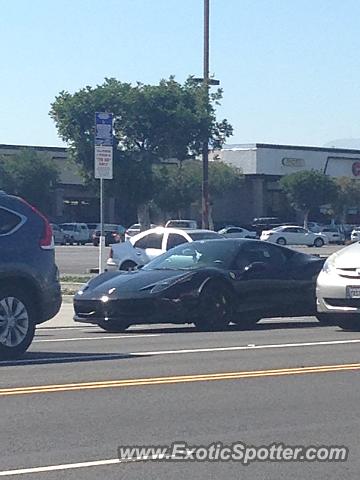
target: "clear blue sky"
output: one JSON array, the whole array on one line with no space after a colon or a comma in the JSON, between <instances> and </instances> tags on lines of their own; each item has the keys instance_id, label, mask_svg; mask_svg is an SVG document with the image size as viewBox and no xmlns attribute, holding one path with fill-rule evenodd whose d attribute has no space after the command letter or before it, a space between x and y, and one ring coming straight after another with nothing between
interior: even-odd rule
<instances>
[{"instance_id":1,"label":"clear blue sky","mask_svg":"<svg viewBox=\"0 0 360 480\"><path fill-rule=\"evenodd\" d=\"M360 1L354 0L210 0L210 70L221 82L225 95L217 117L227 118L234 127L234 135L228 143L264 142L307 145L322 145L335 139L360 137L359 85L360 81ZM188 75L202 76L203 42L203 0L0 0L1 73L0 144L63 146L49 115L50 104L62 89L72 93L87 85L94 86L103 82L104 77L115 77L121 81L155 84L173 74L182 83Z\"/></svg>"}]
</instances>

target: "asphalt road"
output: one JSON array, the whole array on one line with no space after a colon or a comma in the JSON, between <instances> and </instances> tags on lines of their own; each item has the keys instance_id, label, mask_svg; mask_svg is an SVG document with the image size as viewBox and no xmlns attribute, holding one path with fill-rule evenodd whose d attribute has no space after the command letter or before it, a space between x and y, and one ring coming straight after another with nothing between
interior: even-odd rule
<instances>
[{"instance_id":1,"label":"asphalt road","mask_svg":"<svg viewBox=\"0 0 360 480\"><path fill-rule=\"evenodd\" d=\"M360 333L342 331L336 327L322 327L314 318L270 320L259 324L255 330L242 332L233 327L224 332L196 332L193 328L168 326L134 327L124 334L108 334L93 326L41 328L24 360L11 363L0 362L1 455L0 476L50 480L57 479L164 479L320 479L358 479L360 468L359 428L360 424L359 350ZM338 445L349 447L349 459L345 463L315 462L258 462L245 466L238 462L151 461L140 455L133 461L118 461L118 446L171 445L174 441L187 442L190 447L221 442L225 445L239 442L256 446L282 443L288 445Z\"/></svg>"},{"instance_id":2,"label":"asphalt road","mask_svg":"<svg viewBox=\"0 0 360 480\"><path fill-rule=\"evenodd\" d=\"M99 252L98 248L91 245L87 245L83 246L56 246L56 260L61 274L76 275L89 273L89 268L98 268L98 258ZM329 245L320 248L298 247L294 247L295 249L311 254L315 254L323 256L327 256L343 246ZM106 247L106 252L105 257L108 258L110 247Z\"/></svg>"}]
</instances>

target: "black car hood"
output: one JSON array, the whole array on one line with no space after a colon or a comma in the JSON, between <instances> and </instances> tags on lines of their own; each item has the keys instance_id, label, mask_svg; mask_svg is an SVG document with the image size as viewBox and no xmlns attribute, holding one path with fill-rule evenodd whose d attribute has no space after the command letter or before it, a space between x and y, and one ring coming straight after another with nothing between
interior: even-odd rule
<instances>
[{"instance_id":1,"label":"black car hood","mask_svg":"<svg viewBox=\"0 0 360 480\"><path fill-rule=\"evenodd\" d=\"M152 288L156 283L172 279L180 279L184 277L191 276L194 272L179 270L135 270L137 271L123 272L119 272L108 274L107 273L100 275L92 280L83 290L82 297L96 297L109 294L109 290L113 289L114 296L119 295L133 294L137 292L140 293Z\"/></svg>"}]
</instances>

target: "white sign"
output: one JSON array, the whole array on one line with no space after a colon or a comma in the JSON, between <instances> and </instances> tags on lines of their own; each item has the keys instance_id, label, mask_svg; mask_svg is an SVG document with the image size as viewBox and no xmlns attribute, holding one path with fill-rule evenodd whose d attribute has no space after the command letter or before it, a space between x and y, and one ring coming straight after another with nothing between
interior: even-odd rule
<instances>
[{"instance_id":1,"label":"white sign","mask_svg":"<svg viewBox=\"0 0 360 480\"><path fill-rule=\"evenodd\" d=\"M109 146L95 146L95 178L101 179L113 179L113 147Z\"/></svg>"}]
</instances>

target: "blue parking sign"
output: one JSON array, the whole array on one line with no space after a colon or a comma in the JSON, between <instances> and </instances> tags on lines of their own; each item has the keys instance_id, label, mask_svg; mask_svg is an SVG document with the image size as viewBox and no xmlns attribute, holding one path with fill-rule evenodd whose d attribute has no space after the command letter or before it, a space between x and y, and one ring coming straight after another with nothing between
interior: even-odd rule
<instances>
[{"instance_id":1,"label":"blue parking sign","mask_svg":"<svg viewBox=\"0 0 360 480\"><path fill-rule=\"evenodd\" d=\"M113 146L113 114L105 112L95 112L95 146Z\"/></svg>"}]
</instances>

